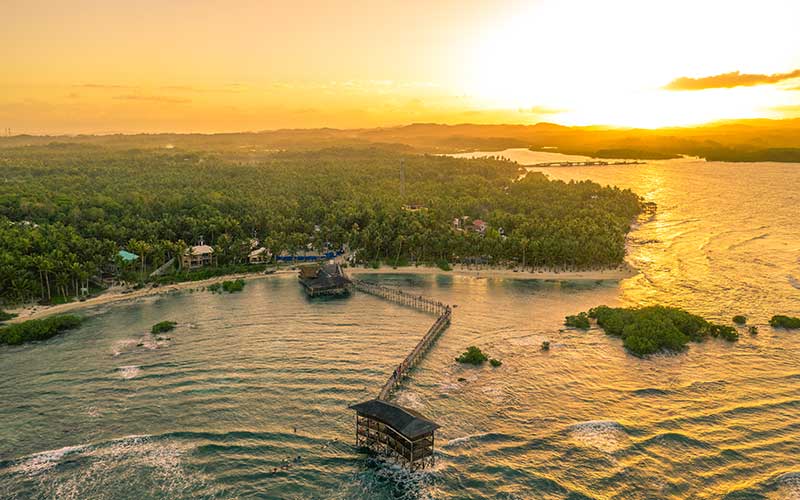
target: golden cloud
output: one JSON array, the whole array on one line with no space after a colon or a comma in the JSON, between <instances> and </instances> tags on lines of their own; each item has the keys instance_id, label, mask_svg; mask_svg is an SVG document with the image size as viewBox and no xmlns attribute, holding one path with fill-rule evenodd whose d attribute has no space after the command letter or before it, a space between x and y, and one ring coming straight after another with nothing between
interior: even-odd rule
<instances>
[{"instance_id":1,"label":"golden cloud","mask_svg":"<svg viewBox=\"0 0 800 500\"><path fill-rule=\"evenodd\" d=\"M738 71L706 77L695 78L687 77L681 77L674 80L662 88L667 90L680 91L691 91L708 89L729 88L744 86L753 86L767 84L773 84L795 78L800 78L800 69L791 72L768 75L764 74L751 74L741 73Z\"/></svg>"}]
</instances>

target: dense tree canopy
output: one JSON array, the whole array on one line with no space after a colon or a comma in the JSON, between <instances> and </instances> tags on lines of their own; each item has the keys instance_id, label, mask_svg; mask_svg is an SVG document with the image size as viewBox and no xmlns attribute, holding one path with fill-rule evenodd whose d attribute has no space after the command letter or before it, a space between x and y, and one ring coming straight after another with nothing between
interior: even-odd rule
<instances>
[{"instance_id":1,"label":"dense tree canopy","mask_svg":"<svg viewBox=\"0 0 800 500\"><path fill-rule=\"evenodd\" d=\"M735 328L728 326L711 323L700 317L678 308L662 306L655 306L636 308L613 308L605 306L599 306L589 311L588 316L597 320L598 325L608 334L622 338L624 346L631 352L639 356L645 356L662 351L675 352L683 350L689 341L700 342L709 337L719 337L732 342L738 340L739 336Z\"/></svg>"},{"instance_id":2,"label":"dense tree canopy","mask_svg":"<svg viewBox=\"0 0 800 500\"><path fill-rule=\"evenodd\" d=\"M479 257L491 263L583 268L615 266L623 261L625 234L641 207L639 197L628 191L587 182L563 183L533 172L520 181L517 163L486 159L474 160L403 154L387 149L327 149L318 151L192 152L173 150L124 150L86 145L55 145L0 149L0 299L10 303L76 294L123 248L141 256L132 266L139 271L152 270L201 239L215 247L215 265L244 264L253 236L276 253L348 246L360 261L433 262ZM452 220L464 215L488 222L486 233L453 230ZM404 187L400 175L401 159L404 163ZM409 211L405 205L417 205L423 208Z\"/></svg>"}]
</instances>

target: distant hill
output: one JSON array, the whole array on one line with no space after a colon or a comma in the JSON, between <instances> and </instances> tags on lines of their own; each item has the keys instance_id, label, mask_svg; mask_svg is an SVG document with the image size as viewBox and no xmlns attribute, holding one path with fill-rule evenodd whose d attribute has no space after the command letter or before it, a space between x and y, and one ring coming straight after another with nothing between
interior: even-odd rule
<instances>
[{"instance_id":1,"label":"distant hill","mask_svg":"<svg viewBox=\"0 0 800 500\"><path fill-rule=\"evenodd\" d=\"M484 150L488 151L519 147L599 157L656 159L688 155L723 161L800 161L800 119L784 120L756 119L718 122L703 126L648 129L589 127L569 127L548 123L529 125L498 125L417 123L403 126L366 129L286 129L269 131L213 134L161 134L50 136L36 136L24 135L0 138L0 148L57 143L83 144L126 149L173 148L194 151L239 151L245 157L276 150L314 150L332 147L369 147L407 152L428 153L447 153Z\"/></svg>"}]
</instances>

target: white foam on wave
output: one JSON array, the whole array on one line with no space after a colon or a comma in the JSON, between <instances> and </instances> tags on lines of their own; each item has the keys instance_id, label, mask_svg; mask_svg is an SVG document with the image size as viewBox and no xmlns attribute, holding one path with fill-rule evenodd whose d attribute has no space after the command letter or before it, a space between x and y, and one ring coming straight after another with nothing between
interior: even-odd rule
<instances>
[{"instance_id":1,"label":"white foam on wave","mask_svg":"<svg viewBox=\"0 0 800 500\"><path fill-rule=\"evenodd\" d=\"M112 357L116 357L123 354L139 349L154 350L170 345L169 340L158 340L158 337L155 337L149 334L145 334L141 339L127 339L116 342L112 348Z\"/></svg>"},{"instance_id":2,"label":"white foam on wave","mask_svg":"<svg viewBox=\"0 0 800 500\"><path fill-rule=\"evenodd\" d=\"M69 446L57 449L40 452L22 459L14 466L9 469L10 472L23 474L27 476L34 476L53 468L67 455L81 451L85 449L87 445L79 445L75 446Z\"/></svg>"},{"instance_id":3,"label":"white foam on wave","mask_svg":"<svg viewBox=\"0 0 800 500\"><path fill-rule=\"evenodd\" d=\"M612 453L624 448L628 445L629 439L622 426L618 422L607 420L599 421L589 421L576 424L570 427L570 436L578 445L597 449L606 453Z\"/></svg>"},{"instance_id":4,"label":"white foam on wave","mask_svg":"<svg viewBox=\"0 0 800 500\"><path fill-rule=\"evenodd\" d=\"M800 500L800 472L790 472L782 475L777 478L778 485L779 485L777 493L779 495L774 497L775 499L790 500Z\"/></svg>"},{"instance_id":5,"label":"white foam on wave","mask_svg":"<svg viewBox=\"0 0 800 500\"><path fill-rule=\"evenodd\" d=\"M420 395L416 393L411 391L405 390L397 395L397 402L399 405L407 407L416 410L422 410L425 406L423 401Z\"/></svg>"},{"instance_id":6,"label":"white foam on wave","mask_svg":"<svg viewBox=\"0 0 800 500\"><path fill-rule=\"evenodd\" d=\"M117 370L121 378L126 380L133 379L139 376L142 371L140 366L132 365L127 366L120 366Z\"/></svg>"},{"instance_id":7,"label":"white foam on wave","mask_svg":"<svg viewBox=\"0 0 800 500\"><path fill-rule=\"evenodd\" d=\"M116 357L135 347L139 341L135 339L124 339L126 340L116 341L112 347L112 356Z\"/></svg>"},{"instance_id":8,"label":"white foam on wave","mask_svg":"<svg viewBox=\"0 0 800 500\"><path fill-rule=\"evenodd\" d=\"M83 499L92 492L117 490L124 486L126 475L137 482L145 476L148 482L157 485L160 492L165 498L180 496L206 480L202 477L187 473L183 465L183 457L193 446L171 440L155 439L148 435L132 435L102 443L73 446L42 452L22 458L9 472L36 479L36 497L67 499ZM55 469L65 458L69 458L70 466L62 469Z\"/></svg>"},{"instance_id":9,"label":"white foam on wave","mask_svg":"<svg viewBox=\"0 0 800 500\"><path fill-rule=\"evenodd\" d=\"M433 498L430 492L431 487L437 472L437 467L412 471L407 468L391 462L381 460L373 478L383 484L390 482L395 485L393 498L404 500L425 500ZM367 483L360 485L365 497L372 497L376 488L371 484ZM348 492L349 494L340 498L352 498L352 492Z\"/></svg>"},{"instance_id":10,"label":"white foam on wave","mask_svg":"<svg viewBox=\"0 0 800 500\"><path fill-rule=\"evenodd\" d=\"M468 443L472 440L476 438L480 438L488 435L488 433L481 433L477 434L469 435L452 439L443 445L444 448L457 447Z\"/></svg>"}]
</instances>

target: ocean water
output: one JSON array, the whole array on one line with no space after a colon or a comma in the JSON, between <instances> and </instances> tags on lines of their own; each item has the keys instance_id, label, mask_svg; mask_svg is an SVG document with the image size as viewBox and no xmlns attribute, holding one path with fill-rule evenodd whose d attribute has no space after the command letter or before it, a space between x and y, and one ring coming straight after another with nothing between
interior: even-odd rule
<instances>
[{"instance_id":1,"label":"ocean water","mask_svg":"<svg viewBox=\"0 0 800 500\"><path fill-rule=\"evenodd\" d=\"M290 275L250 281L240 294L218 295L198 290L87 310L87 321L80 329L42 343L0 349L0 498L347 498L738 499L800 499L800 333L771 329L765 324L773 313L800 315L800 196L800 165L708 163L687 159L632 166L550 168L547 175L567 180L587 178L632 189L660 206L656 217L637 226L631 234L628 259L643 272L625 281L570 282L479 279L454 276L366 276L456 305L452 324L394 398L398 403L419 410L442 425L437 435L437 460L434 468L410 474L360 453L353 446L353 415L346 405L373 397L386 377L433 321L430 315L361 294L339 300L308 300ZM720 321L744 313L761 331L734 344L714 340L691 346L685 353L642 360L625 353L620 341L593 329L585 333L562 329L563 317L599 304L626 305L649 303L673 304ZM453 358L473 343L504 362L499 368L459 366ZM151 325L165 319L180 323L161 342L147 334ZM500 153L536 163L519 150ZM552 343L548 353L539 349L545 339Z\"/></svg>"}]
</instances>

